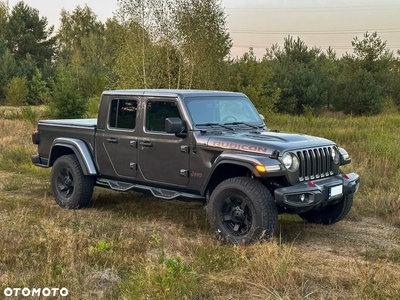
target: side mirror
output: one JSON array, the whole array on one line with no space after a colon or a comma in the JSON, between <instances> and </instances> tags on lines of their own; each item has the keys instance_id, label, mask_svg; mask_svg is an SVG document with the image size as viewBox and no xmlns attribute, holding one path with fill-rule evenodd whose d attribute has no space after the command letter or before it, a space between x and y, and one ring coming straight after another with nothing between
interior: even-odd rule
<instances>
[{"instance_id":1,"label":"side mirror","mask_svg":"<svg viewBox=\"0 0 400 300\"><path fill-rule=\"evenodd\" d=\"M186 135L188 134L184 133L185 129L185 127L181 119L179 118L173 117L175 118L166 118L165 121L165 129L167 133L172 133L176 135L174 136L180 137L182 138L188 136Z\"/></svg>"}]
</instances>

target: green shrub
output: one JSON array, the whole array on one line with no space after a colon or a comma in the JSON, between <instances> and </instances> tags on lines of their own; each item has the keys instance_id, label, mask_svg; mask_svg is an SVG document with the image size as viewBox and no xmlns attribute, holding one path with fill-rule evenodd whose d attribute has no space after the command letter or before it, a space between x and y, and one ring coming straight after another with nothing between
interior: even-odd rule
<instances>
[{"instance_id":1,"label":"green shrub","mask_svg":"<svg viewBox=\"0 0 400 300\"><path fill-rule=\"evenodd\" d=\"M87 104L87 108L86 112L85 117L92 118L96 118L98 114L99 107L101 98L96 96L97 97L92 97L88 100Z\"/></svg>"},{"instance_id":2,"label":"green shrub","mask_svg":"<svg viewBox=\"0 0 400 300\"><path fill-rule=\"evenodd\" d=\"M86 102L81 95L77 87L77 80L68 69L63 69L61 67L54 83L54 91L53 98L48 107L48 115L53 118L65 119L72 118L81 118L85 115L86 109Z\"/></svg>"},{"instance_id":3,"label":"green shrub","mask_svg":"<svg viewBox=\"0 0 400 300\"><path fill-rule=\"evenodd\" d=\"M48 103L50 92L47 86L46 85L46 81L42 79L42 75L39 69L36 69L36 71L31 80L29 86L29 93L27 102L31 105L35 105Z\"/></svg>"},{"instance_id":4,"label":"green shrub","mask_svg":"<svg viewBox=\"0 0 400 300\"><path fill-rule=\"evenodd\" d=\"M6 104L8 105L15 106L25 105L29 90L27 84L27 80L25 77L21 78L17 77L14 77L7 85L5 89L6 100Z\"/></svg>"},{"instance_id":5,"label":"green shrub","mask_svg":"<svg viewBox=\"0 0 400 300\"><path fill-rule=\"evenodd\" d=\"M27 107L22 107L21 112L21 118L22 120L30 122L32 125L36 125L38 121L38 115L37 111L33 110L31 106L25 106Z\"/></svg>"},{"instance_id":6,"label":"green shrub","mask_svg":"<svg viewBox=\"0 0 400 300\"><path fill-rule=\"evenodd\" d=\"M344 89L344 93L343 94L347 97L343 100L342 107L343 111L347 114L362 115L376 115L381 113L383 105L383 99L381 95L382 89L373 77L372 73L367 71L368 70L360 69L355 72L355 73L347 82Z\"/></svg>"}]
</instances>

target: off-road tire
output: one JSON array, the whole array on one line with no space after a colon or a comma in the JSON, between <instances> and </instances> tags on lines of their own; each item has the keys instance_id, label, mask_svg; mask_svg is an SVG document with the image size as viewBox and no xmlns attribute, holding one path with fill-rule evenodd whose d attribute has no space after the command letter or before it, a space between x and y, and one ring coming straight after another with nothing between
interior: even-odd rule
<instances>
[{"instance_id":1,"label":"off-road tire","mask_svg":"<svg viewBox=\"0 0 400 300\"><path fill-rule=\"evenodd\" d=\"M246 177L234 177L226 180L219 184L212 193L207 208L207 212L210 223L218 238L227 243L236 244L247 244L262 239L267 239L272 237L277 227L278 217L277 208L274 199L268 189L260 181Z\"/></svg>"},{"instance_id":2,"label":"off-road tire","mask_svg":"<svg viewBox=\"0 0 400 300\"><path fill-rule=\"evenodd\" d=\"M298 214L302 219L309 223L314 223L328 225L333 224L345 218L349 212L352 206L353 202L353 195L349 195L344 197L343 197L341 201L332 205L327 206L322 209L315 209L304 213Z\"/></svg>"},{"instance_id":3,"label":"off-road tire","mask_svg":"<svg viewBox=\"0 0 400 300\"><path fill-rule=\"evenodd\" d=\"M54 198L58 205L62 207L72 209L81 208L87 206L92 197L94 186L94 178L90 176L85 176L77 158L75 155L65 155L58 158L53 165L51 175L51 185Z\"/></svg>"}]
</instances>

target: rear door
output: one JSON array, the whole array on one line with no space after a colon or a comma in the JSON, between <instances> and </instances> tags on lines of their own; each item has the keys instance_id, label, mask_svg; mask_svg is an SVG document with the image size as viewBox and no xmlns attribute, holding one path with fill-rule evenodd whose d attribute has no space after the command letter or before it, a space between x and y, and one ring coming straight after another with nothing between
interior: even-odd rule
<instances>
[{"instance_id":1,"label":"rear door","mask_svg":"<svg viewBox=\"0 0 400 300\"><path fill-rule=\"evenodd\" d=\"M108 161L100 163L108 168L106 175L111 175L120 177L133 178L137 177L138 140L137 136L138 128L136 120L138 115L138 99L130 97L127 98L118 96L120 97L113 97L110 102L108 121L102 137L102 146L105 154L100 158L104 160Z\"/></svg>"},{"instance_id":2,"label":"rear door","mask_svg":"<svg viewBox=\"0 0 400 300\"><path fill-rule=\"evenodd\" d=\"M159 182L177 185L187 185L189 181L189 137L183 138L177 137L173 134L166 133L165 128L165 118L178 117L182 119L182 114L179 107L177 99L171 98L151 98L144 101L143 105L144 111L144 122L143 127L140 133L138 149L139 161L139 169L145 181L152 182Z\"/></svg>"}]
</instances>

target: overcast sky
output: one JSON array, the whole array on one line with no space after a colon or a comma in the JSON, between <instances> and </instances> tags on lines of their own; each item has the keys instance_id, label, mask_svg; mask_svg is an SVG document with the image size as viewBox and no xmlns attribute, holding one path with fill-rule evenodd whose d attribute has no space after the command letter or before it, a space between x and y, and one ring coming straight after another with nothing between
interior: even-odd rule
<instances>
[{"instance_id":1,"label":"overcast sky","mask_svg":"<svg viewBox=\"0 0 400 300\"><path fill-rule=\"evenodd\" d=\"M265 49L276 43L282 45L284 38L290 35L301 38L309 47L316 46L326 49L330 45L340 56L346 52L352 53L351 41L356 36L362 37L366 31L377 31L379 36L386 41L388 46L396 52L400 47L400 0L250 0L222 0L222 5L225 9L229 28L233 42L232 57L240 56L252 46L257 56L261 58L265 53ZM24 2L31 7L38 9L41 16L47 17L49 24L58 27L61 8L71 12L79 5L83 7L86 3L97 15L99 19L104 22L107 18L112 17L117 8L117 0L70 0L66 1L52 0L25 0ZM20 1L15 0L8 0L10 8Z\"/></svg>"}]
</instances>

